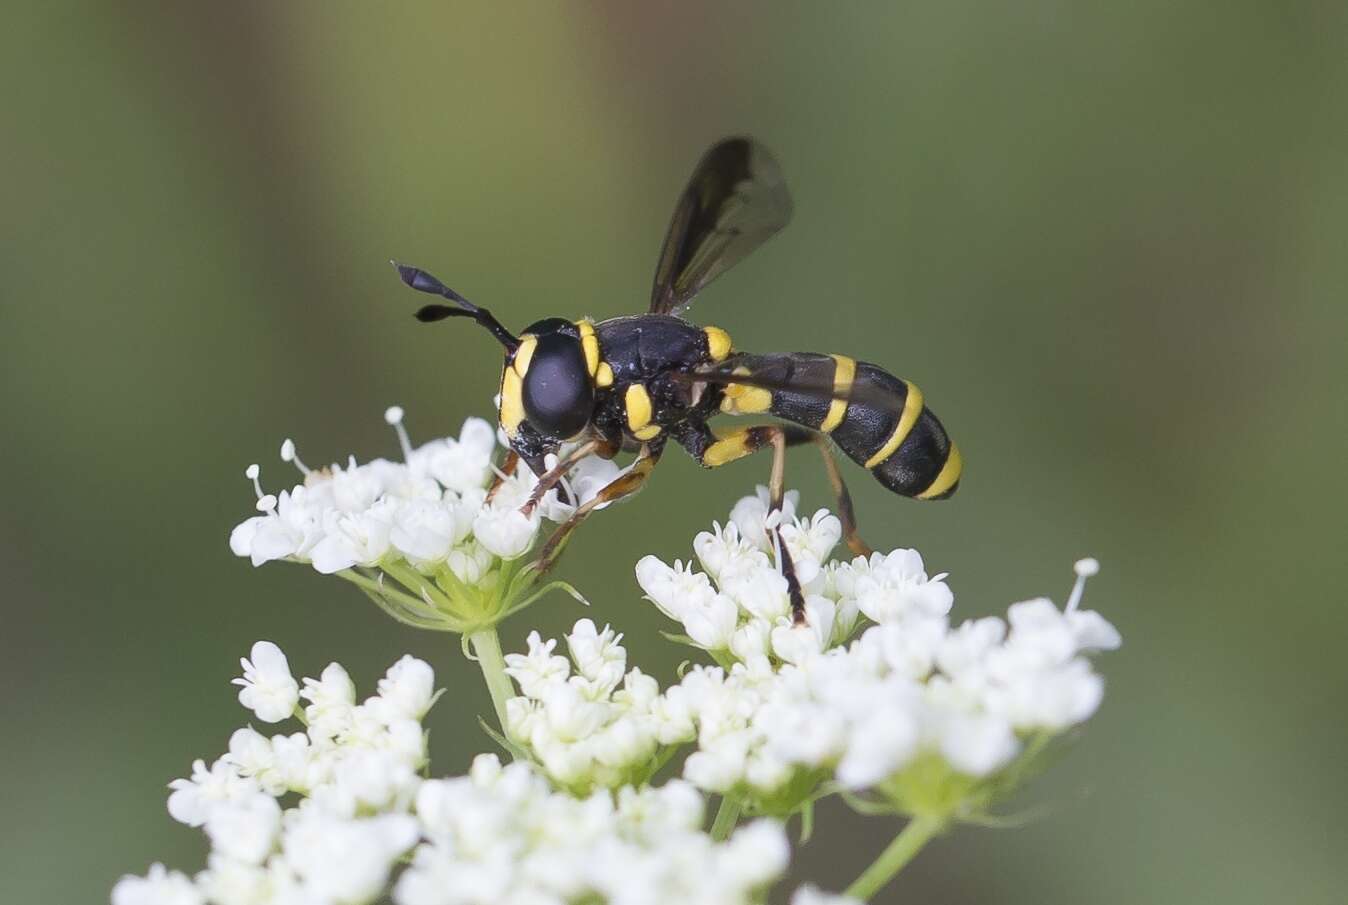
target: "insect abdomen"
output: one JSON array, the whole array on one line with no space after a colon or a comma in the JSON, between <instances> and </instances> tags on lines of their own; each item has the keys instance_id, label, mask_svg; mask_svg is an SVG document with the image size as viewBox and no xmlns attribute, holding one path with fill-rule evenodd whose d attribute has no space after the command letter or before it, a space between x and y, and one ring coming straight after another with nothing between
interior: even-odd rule
<instances>
[{"instance_id":1,"label":"insect abdomen","mask_svg":"<svg viewBox=\"0 0 1348 905\"><path fill-rule=\"evenodd\" d=\"M945 499L956 491L962 470L962 458L937 417L926 406L918 387L872 364L837 355L794 353L785 355L753 356L752 371L803 388L769 390L731 385L727 389L723 410L741 413L764 412L829 435L851 459L869 470L883 486L898 494L919 499ZM831 399L820 391L831 389L836 393L851 392L854 399Z\"/></svg>"}]
</instances>

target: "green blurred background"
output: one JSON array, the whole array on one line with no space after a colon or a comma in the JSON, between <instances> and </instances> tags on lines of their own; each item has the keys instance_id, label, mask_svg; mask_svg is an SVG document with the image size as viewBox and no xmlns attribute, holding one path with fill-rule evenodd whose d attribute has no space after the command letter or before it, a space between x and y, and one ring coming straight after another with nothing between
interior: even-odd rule
<instances>
[{"instance_id":1,"label":"green blurred background","mask_svg":"<svg viewBox=\"0 0 1348 905\"><path fill-rule=\"evenodd\" d=\"M1125 633L1125 649L1103 661L1110 694L1080 743L1031 796L1051 813L1017 831L963 829L933 846L880 900L957 902L1341 902L1345 879L1345 500L1348 181L1348 16L1342 3L1040 3L413 5L302 3L16 5L0 38L6 108L0 144L3 414L0 862L7 902L102 902L114 878L158 859L189 870L201 865L203 842L165 814L165 783L219 752L243 717L227 682L253 639L279 641L300 673L340 659L365 689L404 650L431 659L449 692L431 715L437 771L457 771L488 744L469 717L489 708L481 680L451 642L392 624L347 585L280 563L257 571L229 554L227 532L252 509L243 466L257 460L273 490L294 477L275 452L290 435L310 462L397 452L380 413L400 402L415 440L455 431L466 414L489 414L500 350L470 328L419 329L389 256L424 265L516 327L546 315L607 317L642 309L672 202L701 150L725 133L754 133L778 153L797 202L792 226L706 293L693 312L754 350L844 350L918 380L967 455L966 481L953 503L913 505L849 471L866 535L881 546L914 545L953 579L959 616L989 614L1029 595L1065 595L1075 557L1097 554L1105 568L1087 595ZM641 553L686 557L692 536L765 476L766 461L705 473L673 454L640 500L600 516L576 540L562 568L627 635L634 657L667 681L683 653L665 644L631 574ZM832 808L801 855L799 875L839 889L885 844L891 825ZM509 649L533 626L556 633L583 611L560 596L504 627ZM806 453L789 470L808 507L829 503L816 458Z\"/></svg>"}]
</instances>

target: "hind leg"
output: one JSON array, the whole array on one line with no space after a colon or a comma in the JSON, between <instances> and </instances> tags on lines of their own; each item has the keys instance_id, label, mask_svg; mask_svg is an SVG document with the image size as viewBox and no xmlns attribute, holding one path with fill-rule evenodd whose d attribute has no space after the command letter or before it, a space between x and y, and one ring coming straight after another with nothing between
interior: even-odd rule
<instances>
[{"instance_id":1,"label":"hind leg","mask_svg":"<svg viewBox=\"0 0 1348 905\"><path fill-rule=\"evenodd\" d=\"M824 434L815 434L813 438L820 451L836 501L836 510L842 526L844 540L854 555L869 557L873 550L859 535L851 497L830 446L830 442Z\"/></svg>"}]
</instances>

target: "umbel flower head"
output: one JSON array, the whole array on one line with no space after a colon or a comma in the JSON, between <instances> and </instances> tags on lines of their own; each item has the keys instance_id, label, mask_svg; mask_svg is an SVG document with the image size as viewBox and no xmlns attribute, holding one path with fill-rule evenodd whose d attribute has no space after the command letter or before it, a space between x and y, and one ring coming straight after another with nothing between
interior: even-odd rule
<instances>
[{"instance_id":1,"label":"umbel flower head","mask_svg":"<svg viewBox=\"0 0 1348 905\"><path fill-rule=\"evenodd\" d=\"M434 674L425 662L406 656L390 667L374 695L357 704L354 684L340 664L332 663L318 677L296 682L279 647L260 641L245 662L244 691L261 687L291 688L302 731L266 736L247 726L232 733L227 752L209 766L197 760L191 777L170 783L169 813L180 822L203 829L211 846L206 868L192 876L154 864L144 876L124 876L112 890L112 905L351 905L390 900L398 905L496 905L500 903L757 903L784 872L791 852L782 826L766 820L746 824L721 842L703 832L705 800L693 786L683 781L575 795L555 791L535 769L522 761L504 766L493 754L477 756L466 776L426 779L426 737L420 722L434 702ZM248 695L243 703L268 722L282 693L262 697ZM796 897L798 903L846 902L808 888Z\"/></svg>"},{"instance_id":2,"label":"umbel flower head","mask_svg":"<svg viewBox=\"0 0 1348 905\"><path fill-rule=\"evenodd\" d=\"M503 657L494 625L547 591L530 556L543 520L563 520L575 511L520 468L504 474L492 464L498 441L487 422L469 418L459 436L412 448L396 407L385 416L397 431L403 460L308 469L287 440L280 454L303 474L303 482L273 497L250 466L259 512L235 528L230 546L255 563L287 559L354 582L388 613L413 626L462 633L477 656L502 732L488 731L516 761L480 754L466 776L431 779L424 718L438 696L431 666L409 655L395 662L363 701L346 669L332 662L316 677L296 679L281 648L261 640L241 660L237 696L261 727L298 720L289 730L236 729L224 754L170 784L169 814L204 833L211 847L206 867L192 876L154 864L144 876L126 876L113 888L113 905L453 905L572 905L764 902L789 865L785 818L799 814L806 835L817 799L837 794L861 814L908 818L903 830L841 896L802 885L791 905L856 905L874 895L921 847L955 821L990 822L992 808L1044 763L1044 749L1097 711L1105 686L1090 657L1120 645L1120 635L1101 615L1081 608L1085 582L1099 566L1083 559L1065 606L1042 597L1011 604L1004 617L954 620L951 584L911 548L835 560L842 525L825 509L802 518L794 491L774 510L763 487L694 539L688 563L645 557L636 565L637 584L678 629L666 637L697 650L667 688L632 664L618 631L583 618L559 642L531 632L526 650ZM565 500L578 505L619 474L613 463L584 458L567 474ZM804 619L794 613L783 567L789 552L804 601ZM721 800L709 827L706 802Z\"/></svg>"},{"instance_id":3,"label":"umbel flower head","mask_svg":"<svg viewBox=\"0 0 1348 905\"><path fill-rule=\"evenodd\" d=\"M493 463L499 440L494 429L485 419L467 418L457 438L439 439L413 448L399 407L391 407L384 417L397 433L403 461L378 460L312 469L304 464L290 439L281 444L281 458L299 470L303 482L277 494L264 492L258 465L250 465L245 474L253 483L258 514L244 520L230 534L232 552L259 565L276 559L309 564L320 573L337 575L360 586L386 613L411 626L466 634L489 627L554 588L571 589L558 581L539 588L537 565L526 561L544 521L561 521L621 471L614 463L593 457L581 459L562 482L569 502L563 503L556 488L550 490L527 515L521 509L537 487L537 478L522 463L511 474L498 473Z\"/></svg>"},{"instance_id":4,"label":"umbel flower head","mask_svg":"<svg viewBox=\"0 0 1348 905\"><path fill-rule=\"evenodd\" d=\"M943 575L929 576L918 552L904 549L841 561L827 560L840 535L836 518L822 510L807 519L795 518L793 498L782 512L769 516L761 493L737 503L728 522L698 535L693 543L702 571L676 561L672 567L649 555L637 564L637 579L650 599L685 628L681 640L708 651L719 666L695 666L651 708L669 719L682 715L697 746L684 763L683 776L708 791L737 796L762 813L791 814L828 790L841 791L860 807L943 817L976 817L1018 782L1049 739L1092 716L1102 699L1103 683L1087 656L1119 646L1120 635L1101 615L1079 609L1085 580L1099 569L1093 559L1077 563L1077 582L1063 610L1044 597L1011 605L1005 620L993 617L951 624L952 593ZM800 625L792 620L779 558L762 527L766 518L781 518L781 535L800 569L808 619Z\"/></svg>"}]
</instances>

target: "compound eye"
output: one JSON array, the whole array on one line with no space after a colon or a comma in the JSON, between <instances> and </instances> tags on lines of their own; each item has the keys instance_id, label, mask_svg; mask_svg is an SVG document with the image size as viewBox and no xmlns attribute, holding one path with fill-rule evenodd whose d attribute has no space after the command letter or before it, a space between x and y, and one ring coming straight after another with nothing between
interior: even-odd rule
<instances>
[{"instance_id":1,"label":"compound eye","mask_svg":"<svg viewBox=\"0 0 1348 905\"><path fill-rule=\"evenodd\" d=\"M559 439L569 439L585 428L591 420L594 402L594 390L589 378L584 352L578 338L558 333L540 335L523 379L522 395L526 418L540 433Z\"/></svg>"}]
</instances>

